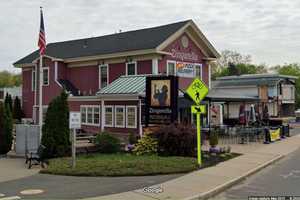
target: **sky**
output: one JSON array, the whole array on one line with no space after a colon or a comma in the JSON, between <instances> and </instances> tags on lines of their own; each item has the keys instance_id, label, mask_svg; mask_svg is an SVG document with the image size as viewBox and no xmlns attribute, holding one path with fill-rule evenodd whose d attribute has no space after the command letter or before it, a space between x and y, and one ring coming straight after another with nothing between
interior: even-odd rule
<instances>
[{"instance_id":1,"label":"sky","mask_svg":"<svg viewBox=\"0 0 300 200\"><path fill-rule=\"evenodd\" d=\"M126 31L155 26L191 19L195 22L206 36L219 52L226 49L233 50L245 54L250 54L254 63L259 64L264 63L271 66L279 64L300 62L300 0L218 0L91 0L2 0L0 4L0 70L19 71L13 67L12 63L37 49L37 44L39 29L39 7L43 5L46 36L47 43L88 37L92 37L115 33L121 30Z\"/></svg>"}]
</instances>

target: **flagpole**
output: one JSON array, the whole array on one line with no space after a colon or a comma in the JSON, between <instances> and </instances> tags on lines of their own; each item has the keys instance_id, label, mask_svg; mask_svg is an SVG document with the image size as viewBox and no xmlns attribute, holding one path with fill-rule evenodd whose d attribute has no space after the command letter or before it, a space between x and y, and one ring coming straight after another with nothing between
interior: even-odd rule
<instances>
[{"instance_id":1,"label":"flagpole","mask_svg":"<svg viewBox=\"0 0 300 200\"><path fill-rule=\"evenodd\" d=\"M43 65L42 60L43 62L43 57L44 56L40 55L39 64L39 121L40 137L40 142L42 138L42 133L43 117L43 105L42 101L43 89Z\"/></svg>"},{"instance_id":2,"label":"flagpole","mask_svg":"<svg viewBox=\"0 0 300 200\"><path fill-rule=\"evenodd\" d=\"M42 7L40 7L41 13L41 22L40 26L39 41L40 52L39 65L39 122L40 140L40 144L42 139L42 135L43 117L43 58L44 50L43 48L41 52L41 48L40 44L41 34L41 30L43 31L44 35L44 39L45 41L44 25L43 18Z\"/></svg>"}]
</instances>

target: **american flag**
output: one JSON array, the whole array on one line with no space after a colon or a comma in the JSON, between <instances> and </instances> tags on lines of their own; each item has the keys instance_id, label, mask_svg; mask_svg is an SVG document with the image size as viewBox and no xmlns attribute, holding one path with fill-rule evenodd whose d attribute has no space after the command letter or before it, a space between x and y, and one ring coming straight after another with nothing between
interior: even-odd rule
<instances>
[{"instance_id":1,"label":"american flag","mask_svg":"<svg viewBox=\"0 0 300 200\"><path fill-rule=\"evenodd\" d=\"M44 55L45 54L46 46L46 39L44 26L43 13L43 12L41 7L40 14L40 27L39 38L38 43L40 55Z\"/></svg>"}]
</instances>

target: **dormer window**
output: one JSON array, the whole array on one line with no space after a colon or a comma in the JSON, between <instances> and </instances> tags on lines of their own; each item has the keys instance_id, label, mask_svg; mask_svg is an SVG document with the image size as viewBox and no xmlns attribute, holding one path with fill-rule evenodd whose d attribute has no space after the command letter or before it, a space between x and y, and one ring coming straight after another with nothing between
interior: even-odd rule
<instances>
[{"instance_id":1,"label":"dormer window","mask_svg":"<svg viewBox=\"0 0 300 200\"><path fill-rule=\"evenodd\" d=\"M135 62L129 62L131 63L126 63L126 75L136 75L137 73L137 63Z\"/></svg>"}]
</instances>

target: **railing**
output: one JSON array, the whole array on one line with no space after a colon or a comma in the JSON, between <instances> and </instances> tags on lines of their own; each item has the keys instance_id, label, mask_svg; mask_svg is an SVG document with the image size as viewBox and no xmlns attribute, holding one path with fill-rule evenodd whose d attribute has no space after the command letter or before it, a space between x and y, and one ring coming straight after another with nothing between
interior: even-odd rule
<instances>
[{"instance_id":1,"label":"railing","mask_svg":"<svg viewBox=\"0 0 300 200\"><path fill-rule=\"evenodd\" d=\"M265 129L266 127L260 126L262 127L250 126L236 126L232 127L226 126L215 126L208 128L204 128L205 139L209 140L209 134L212 133L217 133L218 135L218 144L222 145L237 144L249 144L254 142L263 143L265 140Z\"/></svg>"}]
</instances>

